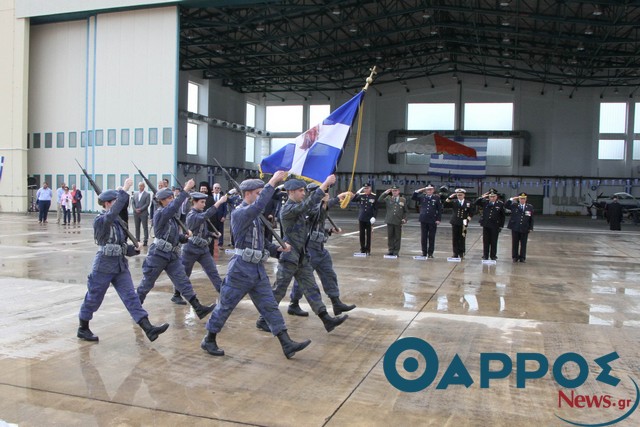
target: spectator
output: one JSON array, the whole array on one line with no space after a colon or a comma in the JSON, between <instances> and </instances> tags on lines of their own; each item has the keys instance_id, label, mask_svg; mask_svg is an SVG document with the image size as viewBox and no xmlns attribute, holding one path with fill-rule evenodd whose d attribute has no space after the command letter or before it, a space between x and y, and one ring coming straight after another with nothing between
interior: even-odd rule
<instances>
[{"instance_id":1,"label":"spectator","mask_svg":"<svg viewBox=\"0 0 640 427\"><path fill-rule=\"evenodd\" d=\"M60 205L62 206L63 214L63 225L67 225L71 223L71 212L73 203L73 199L68 186L65 185L63 188L63 192L60 198Z\"/></svg>"},{"instance_id":2,"label":"spectator","mask_svg":"<svg viewBox=\"0 0 640 427\"><path fill-rule=\"evenodd\" d=\"M73 202L72 209L73 223L80 223L80 213L82 208L81 203L82 198L82 194L81 190L77 189L75 184L73 184L71 193Z\"/></svg>"},{"instance_id":3,"label":"spectator","mask_svg":"<svg viewBox=\"0 0 640 427\"><path fill-rule=\"evenodd\" d=\"M48 212L51 204L52 196L52 190L48 187L48 183L44 182L41 188L37 191L36 196L37 203L39 212L39 223L47 223Z\"/></svg>"},{"instance_id":4,"label":"spectator","mask_svg":"<svg viewBox=\"0 0 640 427\"><path fill-rule=\"evenodd\" d=\"M64 187L67 185L63 182L62 182L59 187L56 191L57 213L56 220L57 224L60 224L60 222L63 211L61 203L61 199L62 195L64 192Z\"/></svg>"}]
</instances>

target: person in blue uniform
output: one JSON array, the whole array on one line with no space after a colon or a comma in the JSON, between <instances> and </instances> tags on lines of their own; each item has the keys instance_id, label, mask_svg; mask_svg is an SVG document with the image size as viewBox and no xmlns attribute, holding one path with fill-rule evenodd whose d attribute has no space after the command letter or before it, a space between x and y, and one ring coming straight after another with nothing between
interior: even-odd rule
<instances>
[{"instance_id":1,"label":"person in blue uniform","mask_svg":"<svg viewBox=\"0 0 640 427\"><path fill-rule=\"evenodd\" d=\"M155 238L149 249L147 257L143 263L142 269L143 275L142 280L136 291L142 304L147 295L154 286L157 279L162 272L166 271L176 290L187 299L200 319L204 318L213 310L213 306L203 306L199 301L179 257L180 249L180 243L185 243L192 233L185 235L181 234L176 217L183 202L188 196L188 192L194 187L195 183L192 178L185 185L176 199L171 189L165 188L157 192L158 208L155 213L153 223L155 234Z\"/></svg>"},{"instance_id":2,"label":"person in blue uniform","mask_svg":"<svg viewBox=\"0 0 640 427\"><path fill-rule=\"evenodd\" d=\"M435 188L430 184L423 188L415 190L412 196L412 200L416 201L419 205L420 209L419 221L421 225L421 242L422 256L433 258L437 228L441 221L442 213L442 204L439 195L434 194Z\"/></svg>"},{"instance_id":3,"label":"person in blue uniform","mask_svg":"<svg viewBox=\"0 0 640 427\"><path fill-rule=\"evenodd\" d=\"M261 315L265 318L270 330L279 340L286 358L290 358L310 344L310 339L299 343L292 341L288 334L284 319L278 308L263 262L270 256L278 256L279 251L287 252L292 248L288 245L284 248L277 247L275 244L265 241L262 222L258 218L273 195L274 187L287 176L284 171L277 171L266 185L260 179L249 179L242 182L239 187L243 194L243 202L233 211L231 219L231 233L234 234L235 252L229 263L226 276L221 287L220 299L206 325L207 333L201 343L201 348L211 355L223 356L225 351L218 347L216 339L230 315L242 298L248 294Z\"/></svg>"},{"instance_id":4,"label":"person in blue uniform","mask_svg":"<svg viewBox=\"0 0 640 427\"><path fill-rule=\"evenodd\" d=\"M194 192L190 194L192 201L192 208L188 213L186 217L186 226L191 231L192 235L182 247L181 260L185 270L186 275L190 277L195 262L201 263L200 264L215 288L219 293L222 281L213 258L209 250L210 241L215 238L208 228L207 220L213 216L219 207L227 201L227 195L223 196L213 205L206 210L204 209L208 195L200 192Z\"/></svg>"},{"instance_id":5,"label":"person in blue uniform","mask_svg":"<svg viewBox=\"0 0 640 427\"><path fill-rule=\"evenodd\" d=\"M482 215L480 220L480 224L483 228L483 260L497 260L497 251L498 237L501 230L504 226L505 218L505 212L504 203L498 199L498 195L496 190L492 189L476 200L475 204L481 207L482 211Z\"/></svg>"},{"instance_id":6,"label":"person in blue uniform","mask_svg":"<svg viewBox=\"0 0 640 427\"><path fill-rule=\"evenodd\" d=\"M519 195L511 198L505 203L505 208L511 210L511 214L508 227L512 232L512 260L514 263L519 262L523 263L526 262L526 258L527 242L529 233L533 231L534 220L533 217L534 209L533 205L527 203L527 194L523 192Z\"/></svg>"},{"instance_id":7,"label":"person in blue uniform","mask_svg":"<svg viewBox=\"0 0 640 427\"><path fill-rule=\"evenodd\" d=\"M342 229L326 229L325 224L329 209L339 204L345 197L353 195L349 192L344 192L331 199L327 193L319 204L310 215L311 228L307 247L311 265L320 279L324 292L331 299L334 315L338 316L344 312L353 310L357 306L344 304L340 299L340 294L336 272L334 270L331 255L324 245L332 233L340 233ZM290 295L290 303L288 309L288 314L306 317L308 313L300 308L299 302L304 294L295 280ZM306 186L309 192L313 192L318 188L318 184L313 183Z\"/></svg>"},{"instance_id":8,"label":"person in blue uniform","mask_svg":"<svg viewBox=\"0 0 640 427\"><path fill-rule=\"evenodd\" d=\"M98 202L106 210L95 218L93 225L95 242L100 246L93 262L92 270L88 277L87 291L79 313L79 327L77 333L78 338L88 341L99 341L98 337L89 329L89 322L102 303L109 285L113 284L114 288L135 322L142 328L150 341L156 340L160 334L164 333L170 325L166 323L160 326L155 326L150 323L147 313L142 306L134 288L126 257L139 254L140 246L127 245L125 232L117 219L129 198L127 191L133 185L133 178L128 178L125 182L122 191L108 190L101 193L98 198Z\"/></svg>"},{"instance_id":9,"label":"person in blue uniform","mask_svg":"<svg viewBox=\"0 0 640 427\"><path fill-rule=\"evenodd\" d=\"M292 179L285 182L284 187L288 195L288 200L281 209L280 218L284 235L284 241L291 244L292 250L280 256L273 292L277 303L283 299L292 280L295 277L314 313L318 315L324 325L326 331L330 332L347 319L348 315L332 318L328 313L315 280L307 246L310 229L310 225L307 218L325 196L325 192L336 180L335 175L330 175L318 188L306 197L305 190L305 182L298 179ZM262 316L256 323L257 328L265 331L269 330Z\"/></svg>"},{"instance_id":10,"label":"person in blue uniform","mask_svg":"<svg viewBox=\"0 0 640 427\"><path fill-rule=\"evenodd\" d=\"M367 183L356 193L352 201L358 204L359 209L358 219L359 223L360 253L364 253L370 256L371 250L371 241L372 225L375 224L377 213L376 194L372 193L371 185Z\"/></svg>"},{"instance_id":11,"label":"person in blue uniform","mask_svg":"<svg viewBox=\"0 0 640 427\"><path fill-rule=\"evenodd\" d=\"M463 258L466 251L466 230L473 215L473 206L469 201L465 200L466 190L459 188L445 200L445 204L450 204L452 208L452 215L449 223L452 225L452 236L453 258Z\"/></svg>"}]
</instances>

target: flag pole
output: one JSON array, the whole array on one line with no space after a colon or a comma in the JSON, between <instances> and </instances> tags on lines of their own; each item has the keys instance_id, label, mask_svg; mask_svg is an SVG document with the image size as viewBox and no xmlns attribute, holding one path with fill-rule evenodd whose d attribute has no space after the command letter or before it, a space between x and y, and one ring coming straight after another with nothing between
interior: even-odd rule
<instances>
[{"instance_id":1,"label":"flag pole","mask_svg":"<svg viewBox=\"0 0 640 427\"><path fill-rule=\"evenodd\" d=\"M364 104L362 102L360 109L358 113L358 124L356 136L356 142L354 154L354 158L350 181L348 187L347 191L352 194L354 178L356 167L359 150L361 134ZM365 79L366 83L362 90L365 94L372 82L373 84L374 77L377 73L377 66L374 65L370 70L371 71L370 75ZM340 206L343 210L347 207L351 200L351 196L349 194L341 201Z\"/></svg>"}]
</instances>

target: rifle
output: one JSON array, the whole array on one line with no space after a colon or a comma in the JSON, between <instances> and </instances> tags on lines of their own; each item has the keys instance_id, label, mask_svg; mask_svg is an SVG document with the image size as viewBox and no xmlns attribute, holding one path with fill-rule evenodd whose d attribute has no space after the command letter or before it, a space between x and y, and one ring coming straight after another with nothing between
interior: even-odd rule
<instances>
[{"instance_id":1,"label":"rifle","mask_svg":"<svg viewBox=\"0 0 640 427\"><path fill-rule=\"evenodd\" d=\"M213 235L216 239L220 237L222 235L221 234L213 224L208 217L207 219L206 217L206 221L210 228L211 228ZM173 177L177 184L182 188L184 188L183 184L180 182L176 176L172 174Z\"/></svg>"},{"instance_id":2,"label":"rifle","mask_svg":"<svg viewBox=\"0 0 640 427\"><path fill-rule=\"evenodd\" d=\"M136 165L132 161L132 163L137 170L138 172L141 176L146 184L153 193L154 195L154 199L157 193L157 189L153 183L146 177ZM175 218L179 226L182 230L183 233L188 234L188 229L184 223L178 218Z\"/></svg>"},{"instance_id":3,"label":"rifle","mask_svg":"<svg viewBox=\"0 0 640 427\"><path fill-rule=\"evenodd\" d=\"M261 221L267 230L271 233L278 243L282 248L286 248L286 244L275 231L272 226L269 220L261 213L260 213L258 217ZM218 162L216 158L213 158L214 162L218 165L228 179L240 194L242 194L239 184L235 180L223 166Z\"/></svg>"},{"instance_id":4,"label":"rifle","mask_svg":"<svg viewBox=\"0 0 640 427\"><path fill-rule=\"evenodd\" d=\"M123 229L125 233L136 249L138 248L139 242L133 235L129 230L125 222L117 215L117 220ZM88 173L86 169L82 167L82 165L75 159L74 159L81 169L97 196L101 194L102 190L100 188L91 177Z\"/></svg>"}]
</instances>

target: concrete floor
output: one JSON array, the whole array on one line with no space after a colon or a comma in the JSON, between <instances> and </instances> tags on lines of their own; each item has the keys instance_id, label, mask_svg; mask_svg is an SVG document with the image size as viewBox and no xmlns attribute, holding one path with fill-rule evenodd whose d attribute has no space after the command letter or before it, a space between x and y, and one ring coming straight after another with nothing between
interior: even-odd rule
<instances>
[{"instance_id":1,"label":"concrete floor","mask_svg":"<svg viewBox=\"0 0 640 427\"><path fill-rule=\"evenodd\" d=\"M605 221L586 218L536 218L536 230L530 237L527 264L511 264L509 231L501 233L497 266L481 264L481 230L475 220L467 240L467 257L460 263L446 262L451 253L450 226L444 223L438 230L435 259L421 262L411 257L420 253L418 222L414 213L404 230L400 260L386 260L386 228L375 229L373 255L365 259L351 256L359 248L354 212L337 212L333 215L346 234L329 239L344 302L357 304L348 321L329 334L316 317L299 318L286 315L286 301L280 306L293 339L311 338L312 344L289 361L283 356L277 339L254 328L257 312L247 298L238 307L217 339L227 356L211 357L199 348L206 320L198 320L190 309L170 303L172 286L164 274L144 303L153 323L170 322L170 329L152 344L129 316L112 288L90 326L100 338L99 345L76 339L77 317L95 250L90 215L78 226L58 226L53 212L47 225L38 225L36 215L0 214L0 301L2 333L0 337L0 420L22 426L209 426L220 425L305 426L458 426L571 425L557 417L583 425L605 423L625 415L639 400L634 382L640 382L640 244L640 227L624 224L622 232L609 232ZM438 355L439 367L435 381L421 391L403 392L393 387L382 369L387 348L401 337L416 337L429 343ZM560 386L550 369L559 356L573 351L587 360L584 383L575 389ZM529 379L523 388L517 388L517 353L541 353L549 362L549 370L541 379ZM488 388L481 387L481 353L505 353L514 365L508 378L490 380ZM389 364L409 381L437 367L414 350L407 350ZM617 350L619 358L611 363L612 375L622 380L614 387L595 379L602 371L594 359ZM218 295L197 266L192 279L202 303L212 303ZM616 407L580 408L579 396L610 396ZM446 389L436 388L457 354L461 363L455 373ZM135 284L140 283L143 255L129 261ZM569 361L559 372L570 380L578 377L578 365ZM640 425L640 410L616 425ZM578 405L571 408L559 395L573 392ZM220 272L224 275L229 256L221 252L218 258ZM473 382L469 387L457 384L467 371ZM271 259L266 267L272 278L277 264ZM528 372L538 369L536 361L523 364ZM492 361L490 371L500 371L502 364Z\"/></svg>"}]
</instances>

